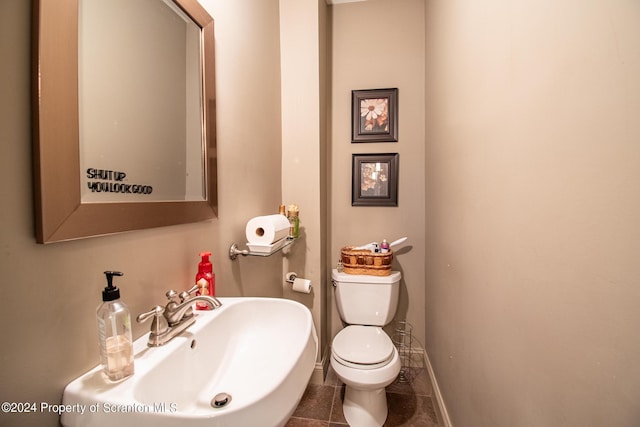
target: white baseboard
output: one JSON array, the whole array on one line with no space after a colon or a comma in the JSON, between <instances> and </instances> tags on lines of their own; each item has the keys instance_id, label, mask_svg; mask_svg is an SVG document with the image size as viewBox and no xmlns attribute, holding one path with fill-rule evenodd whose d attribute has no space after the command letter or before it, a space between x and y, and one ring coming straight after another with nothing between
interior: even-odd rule
<instances>
[{"instance_id":1,"label":"white baseboard","mask_svg":"<svg viewBox=\"0 0 640 427\"><path fill-rule=\"evenodd\" d=\"M423 353L425 366L426 366L433 390L433 394L437 405L438 417L443 423L444 427L453 427L453 425L448 414L445 403L436 378L426 350L424 350Z\"/></svg>"}]
</instances>

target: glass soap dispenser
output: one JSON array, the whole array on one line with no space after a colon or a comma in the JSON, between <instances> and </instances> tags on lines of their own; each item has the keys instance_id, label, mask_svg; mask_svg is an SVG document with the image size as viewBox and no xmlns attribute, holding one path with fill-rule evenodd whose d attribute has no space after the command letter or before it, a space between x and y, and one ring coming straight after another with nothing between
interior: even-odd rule
<instances>
[{"instance_id":1,"label":"glass soap dispenser","mask_svg":"<svg viewBox=\"0 0 640 427\"><path fill-rule=\"evenodd\" d=\"M97 308L97 321L101 361L103 372L110 381L118 381L131 376L134 372L133 350L130 313L126 305L120 299L120 290L113 285L113 276L123 276L123 272L113 271L105 271L107 285L102 294L103 303Z\"/></svg>"}]
</instances>

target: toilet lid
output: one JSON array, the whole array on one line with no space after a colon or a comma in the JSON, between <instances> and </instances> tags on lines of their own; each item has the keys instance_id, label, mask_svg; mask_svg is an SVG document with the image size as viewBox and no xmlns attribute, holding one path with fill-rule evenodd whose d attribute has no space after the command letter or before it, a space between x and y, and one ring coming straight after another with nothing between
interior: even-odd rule
<instances>
[{"instance_id":1,"label":"toilet lid","mask_svg":"<svg viewBox=\"0 0 640 427\"><path fill-rule=\"evenodd\" d=\"M361 369L371 369L386 365L393 356L394 351L394 347L390 338L380 327L372 326L351 325L345 328L337 334L332 343L332 352L338 361L347 366L351 366Z\"/></svg>"}]
</instances>

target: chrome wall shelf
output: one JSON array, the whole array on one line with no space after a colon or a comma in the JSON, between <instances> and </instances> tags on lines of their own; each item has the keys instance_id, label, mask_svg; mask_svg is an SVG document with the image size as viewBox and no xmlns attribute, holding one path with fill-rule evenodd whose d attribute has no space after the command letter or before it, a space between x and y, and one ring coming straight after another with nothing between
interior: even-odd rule
<instances>
[{"instance_id":1,"label":"chrome wall shelf","mask_svg":"<svg viewBox=\"0 0 640 427\"><path fill-rule=\"evenodd\" d=\"M296 238L286 238L282 244L274 246L272 250L265 249L265 251L258 251L249 249L245 249L241 250L236 243L232 244L229 249L229 256L231 260L235 260L239 255L246 256L254 256L267 257L281 251L295 242Z\"/></svg>"}]
</instances>

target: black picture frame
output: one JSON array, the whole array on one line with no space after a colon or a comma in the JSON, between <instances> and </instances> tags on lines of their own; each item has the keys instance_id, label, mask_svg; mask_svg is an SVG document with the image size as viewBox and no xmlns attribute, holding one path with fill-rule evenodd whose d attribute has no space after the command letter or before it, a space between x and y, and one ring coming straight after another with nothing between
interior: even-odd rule
<instances>
[{"instance_id":1,"label":"black picture frame","mask_svg":"<svg viewBox=\"0 0 640 427\"><path fill-rule=\"evenodd\" d=\"M399 157L399 153L386 153L382 154L352 154L352 206L398 206L398 179Z\"/></svg>"},{"instance_id":2,"label":"black picture frame","mask_svg":"<svg viewBox=\"0 0 640 427\"><path fill-rule=\"evenodd\" d=\"M384 89L352 90L352 143L367 142L398 142L398 88L388 88Z\"/></svg>"}]
</instances>

